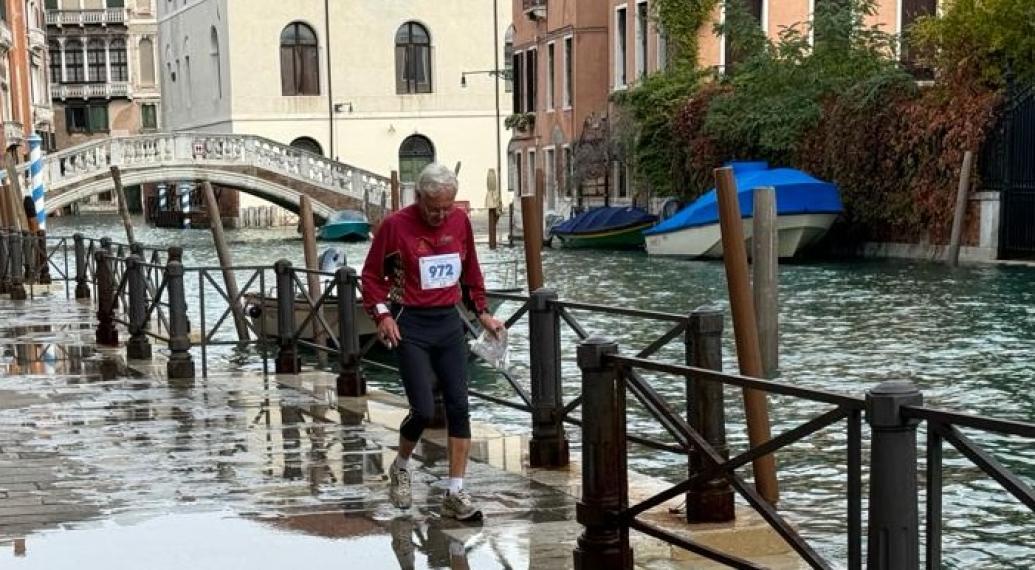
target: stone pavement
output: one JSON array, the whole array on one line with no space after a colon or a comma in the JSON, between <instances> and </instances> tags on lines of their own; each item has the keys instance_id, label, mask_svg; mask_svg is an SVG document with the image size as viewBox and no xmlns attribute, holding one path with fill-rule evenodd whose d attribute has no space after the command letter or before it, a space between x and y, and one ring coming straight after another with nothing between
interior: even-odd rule
<instances>
[{"instance_id":1,"label":"stone pavement","mask_svg":"<svg viewBox=\"0 0 1035 570\"><path fill-rule=\"evenodd\" d=\"M447 467L442 432L433 430L417 450L414 509L405 514L387 504L386 468L392 459L397 426L405 410L397 397L375 392L365 398L337 400L332 375L316 372L280 378L247 372L211 371L208 378L185 384L166 380L160 346L155 362L124 362L123 351L94 348L91 306L72 302L56 291L28 302L0 302L0 568L62 569L103 568L280 568L300 562L355 568L571 568L572 547L581 528L574 520L574 503L579 491L577 471L529 471L522 466L528 449L521 437L501 435L489 426L476 424L472 463L465 482L487 515L482 524L463 524L440 518L437 513ZM701 568L714 566L674 556L670 546L638 535L635 545L638 568ZM798 566L763 549L755 560L775 566Z\"/></svg>"}]
</instances>

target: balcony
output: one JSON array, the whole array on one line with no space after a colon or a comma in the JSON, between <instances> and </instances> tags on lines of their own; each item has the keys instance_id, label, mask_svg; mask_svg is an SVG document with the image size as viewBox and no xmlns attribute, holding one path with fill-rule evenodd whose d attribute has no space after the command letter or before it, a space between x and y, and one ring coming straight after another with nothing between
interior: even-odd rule
<instances>
[{"instance_id":1,"label":"balcony","mask_svg":"<svg viewBox=\"0 0 1035 570\"><path fill-rule=\"evenodd\" d=\"M132 94L129 82L115 82L111 83L77 84L51 84L51 98L63 100L67 99L112 98L130 98Z\"/></svg>"},{"instance_id":2,"label":"balcony","mask_svg":"<svg viewBox=\"0 0 1035 570\"><path fill-rule=\"evenodd\" d=\"M5 140L8 148L23 144L25 139L23 126L20 122L14 121L4 121L3 126Z\"/></svg>"},{"instance_id":3,"label":"balcony","mask_svg":"<svg viewBox=\"0 0 1035 570\"><path fill-rule=\"evenodd\" d=\"M11 30L6 21L0 19L0 49L5 50L3 51L10 50L13 46L13 35Z\"/></svg>"},{"instance_id":4,"label":"balcony","mask_svg":"<svg viewBox=\"0 0 1035 570\"><path fill-rule=\"evenodd\" d=\"M530 20L538 20L545 19L547 15L547 0L522 0L523 4L522 6L523 12Z\"/></svg>"},{"instance_id":5,"label":"balcony","mask_svg":"<svg viewBox=\"0 0 1035 570\"><path fill-rule=\"evenodd\" d=\"M47 25L60 26L73 26L125 24L127 17L127 12L125 8L110 8L106 9L72 10L47 10L46 17Z\"/></svg>"}]
</instances>

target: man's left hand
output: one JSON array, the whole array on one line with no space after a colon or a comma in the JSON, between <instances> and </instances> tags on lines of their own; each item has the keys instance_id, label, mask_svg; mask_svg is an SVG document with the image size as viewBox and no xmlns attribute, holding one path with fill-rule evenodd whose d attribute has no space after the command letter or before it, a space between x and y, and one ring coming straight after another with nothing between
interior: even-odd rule
<instances>
[{"instance_id":1,"label":"man's left hand","mask_svg":"<svg viewBox=\"0 0 1035 570\"><path fill-rule=\"evenodd\" d=\"M479 315L479 321L482 327L498 338L501 333L506 329L504 325L500 320L495 319L490 313L486 312Z\"/></svg>"}]
</instances>

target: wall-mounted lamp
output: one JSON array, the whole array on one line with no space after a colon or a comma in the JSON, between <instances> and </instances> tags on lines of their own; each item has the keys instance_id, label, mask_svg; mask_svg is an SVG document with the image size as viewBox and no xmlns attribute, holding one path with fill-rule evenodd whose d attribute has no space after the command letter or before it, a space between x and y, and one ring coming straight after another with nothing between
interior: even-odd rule
<instances>
[{"instance_id":1,"label":"wall-mounted lamp","mask_svg":"<svg viewBox=\"0 0 1035 570\"><path fill-rule=\"evenodd\" d=\"M351 102L346 102L342 103L338 103L334 104L333 108L335 113L343 113L347 109L348 112L351 113L353 112L353 106Z\"/></svg>"},{"instance_id":2,"label":"wall-mounted lamp","mask_svg":"<svg viewBox=\"0 0 1035 570\"><path fill-rule=\"evenodd\" d=\"M466 71L461 73L461 87L466 88L467 84L466 79L466 75L472 74L486 74L504 79L505 80L509 80L511 76L510 69L494 69L492 70Z\"/></svg>"}]
</instances>

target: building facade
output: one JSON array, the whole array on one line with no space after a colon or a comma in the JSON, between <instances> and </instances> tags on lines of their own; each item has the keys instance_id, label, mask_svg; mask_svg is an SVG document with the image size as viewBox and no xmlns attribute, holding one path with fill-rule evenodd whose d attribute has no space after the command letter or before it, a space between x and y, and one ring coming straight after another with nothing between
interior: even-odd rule
<instances>
[{"instance_id":1,"label":"building facade","mask_svg":"<svg viewBox=\"0 0 1035 570\"><path fill-rule=\"evenodd\" d=\"M163 0L45 0L48 48L50 55L49 72L51 97L53 101L57 149L63 149L100 137L138 134L158 130L161 104L155 51L157 43L156 3Z\"/></svg>"},{"instance_id":2,"label":"building facade","mask_svg":"<svg viewBox=\"0 0 1035 570\"><path fill-rule=\"evenodd\" d=\"M0 120L3 124L3 131L0 135L0 143L5 151L14 156L17 162L25 161L28 151L25 141L33 133L37 133L43 140L44 148L51 148L53 141L53 115L49 98L46 70L47 58L43 8L37 0L0 0Z\"/></svg>"},{"instance_id":3,"label":"building facade","mask_svg":"<svg viewBox=\"0 0 1035 570\"><path fill-rule=\"evenodd\" d=\"M404 186L412 184L423 165L433 160L451 165L461 162L459 198L474 208L484 207L487 169L496 169L504 143L501 122L511 111L494 56L498 48L501 59L509 12L504 6L494 19L493 4L458 0L375 2L364 1L281 0L166 0L159 9L161 83L166 96L163 111L166 129L259 135L381 174L397 169ZM500 97L494 94L499 79Z\"/></svg>"},{"instance_id":4,"label":"building facade","mask_svg":"<svg viewBox=\"0 0 1035 570\"><path fill-rule=\"evenodd\" d=\"M535 169L543 169L545 186L544 209L564 215L577 203L574 160L581 160L572 149L588 135L607 138L607 120L614 111L609 99L616 92L634 87L645 77L667 67L669 52L663 31L659 29L649 0L566 0L512 0L513 28L509 35L513 41L509 59L514 78L513 105L517 127L512 130L508 153L509 177L513 188L533 193ZM783 28L809 22L818 3L840 0L742 0L770 38L777 38ZM605 201L618 204L629 203L638 197L631 174L621 160L609 155L608 179L581 187L587 205ZM869 21L889 33L900 34L921 16L935 13L938 0L878 0L878 11ZM721 1L712 19L700 29L698 64L722 71L728 63L725 39L713 30L725 15Z\"/></svg>"}]
</instances>

